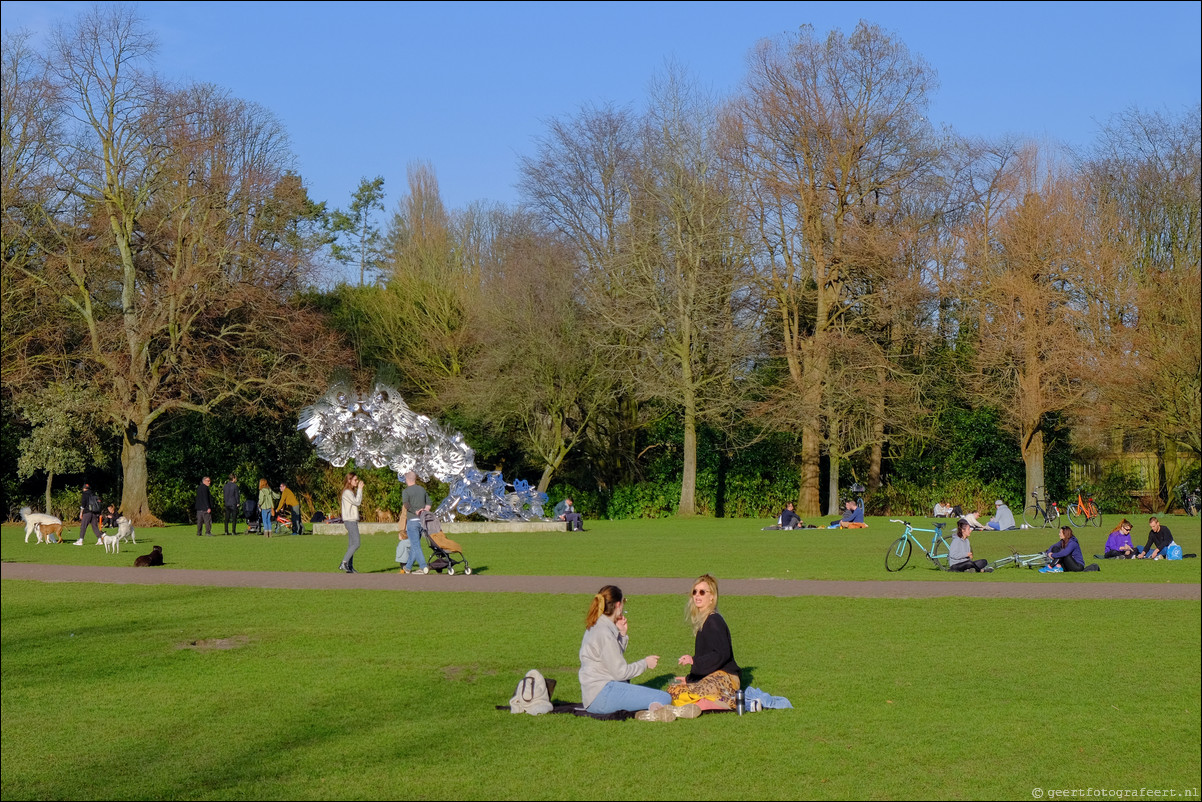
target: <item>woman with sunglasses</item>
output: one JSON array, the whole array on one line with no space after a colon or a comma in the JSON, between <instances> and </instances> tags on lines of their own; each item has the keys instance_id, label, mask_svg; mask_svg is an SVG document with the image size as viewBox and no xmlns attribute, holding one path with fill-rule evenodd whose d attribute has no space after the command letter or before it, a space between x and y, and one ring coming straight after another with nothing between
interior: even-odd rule
<instances>
[{"instance_id":1,"label":"woman with sunglasses","mask_svg":"<svg viewBox=\"0 0 1202 802\"><path fill-rule=\"evenodd\" d=\"M659 656L650 655L633 663L626 663L624 654L629 641L624 597L620 588L607 584L593 597L585 620L586 628L579 654L581 666L578 674L582 692L582 703L587 711L594 714L609 714L621 711L642 711L653 707L662 708L671 704L671 697L663 691L644 686L630 684L629 680L658 665Z\"/></svg>"},{"instance_id":2,"label":"woman with sunglasses","mask_svg":"<svg viewBox=\"0 0 1202 802\"><path fill-rule=\"evenodd\" d=\"M1107 559L1132 559L1138 557L1139 549L1134 546L1131 538L1132 524L1124 518L1115 530L1110 533L1106 542L1103 557Z\"/></svg>"},{"instance_id":3,"label":"woman with sunglasses","mask_svg":"<svg viewBox=\"0 0 1202 802\"><path fill-rule=\"evenodd\" d=\"M722 616L717 612L718 586L715 578L707 574L696 579L686 606L686 622L692 627L695 637L695 654L679 657L678 664L691 666L691 672L685 677L676 677L676 683L668 686L667 690L674 700L687 693L694 697L707 698L728 709L735 709L736 695L741 686L740 669L734 658L730 632Z\"/></svg>"}]
</instances>

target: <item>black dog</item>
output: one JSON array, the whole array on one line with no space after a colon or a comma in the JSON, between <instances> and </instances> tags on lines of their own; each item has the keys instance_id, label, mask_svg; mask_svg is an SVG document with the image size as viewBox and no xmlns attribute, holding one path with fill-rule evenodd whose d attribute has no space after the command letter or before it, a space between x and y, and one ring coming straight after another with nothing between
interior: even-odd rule
<instances>
[{"instance_id":1,"label":"black dog","mask_svg":"<svg viewBox=\"0 0 1202 802\"><path fill-rule=\"evenodd\" d=\"M137 557L134 563L134 567L145 567L160 566L164 565L162 550L161 546L155 545L150 554L144 555Z\"/></svg>"}]
</instances>

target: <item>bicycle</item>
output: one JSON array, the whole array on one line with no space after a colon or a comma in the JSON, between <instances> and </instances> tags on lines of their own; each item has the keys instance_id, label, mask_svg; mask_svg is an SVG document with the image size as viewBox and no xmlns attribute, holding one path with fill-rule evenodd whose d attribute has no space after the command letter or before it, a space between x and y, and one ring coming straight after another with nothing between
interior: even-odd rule
<instances>
[{"instance_id":1,"label":"bicycle","mask_svg":"<svg viewBox=\"0 0 1202 802\"><path fill-rule=\"evenodd\" d=\"M1076 502L1067 506L1066 513L1072 526L1079 527L1090 525L1100 528L1100 512L1095 502L1092 494L1082 495L1082 487L1076 490L1078 497Z\"/></svg>"},{"instance_id":2,"label":"bicycle","mask_svg":"<svg viewBox=\"0 0 1202 802\"><path fill-rule=\"evenodd\" d=\"M1053 501L1049 502L1040 498L1044 486L1039 486L1032 492L1033 502L1023 510L1023 519L1029 528L1047 528L1059 525L1059 521L1061 514L1057 502Z\"/></svg>"},{"instance_id":3,"label":"bicycle","mask_svg":"<svg viewBox=\"0 0 1202 802\"><path fill-rule=\"evenodd\" d=\"M995 569L1009 565L1017 567L1032 568L1041 567L1047 565L1049 561L1046 553L1043 552L1034 554L1021 554L1011 546L1012 551L1012 555L993 561L988 565Z\"/></svg>"},{"instance_id":4,"label":"bicycle","mask_svg":"<svg viewBox=\"0 0 1202 802\"><path fill-rule=\"evenodd\" d=\"M1192 517L1198 515L1200 504L1200 488L1196 488L1191 492L1187 492L1187 485L1183 483L1175 488L1175 492L1182 502L1182 506L1184 511L1187 516Z\"/></svg>"},{"instance_id":5,"label":"bicycle","mask_svg":"<svg viewBox=\"0 0 1202 802\"><path fill-rule=\"evenodd\" d=\"M940 570L946 570L950 547L943 535L943 523L934 523L935 529L925 529L913 527L908 521L889 519L894 523L905 524L905 533L888 548L886 555L886 569L890 572L901 571L907 564L912 554L914 545ZM913 535L914 531L932 533L931 544L929 549Z\"/></svg>"}]
</instances>

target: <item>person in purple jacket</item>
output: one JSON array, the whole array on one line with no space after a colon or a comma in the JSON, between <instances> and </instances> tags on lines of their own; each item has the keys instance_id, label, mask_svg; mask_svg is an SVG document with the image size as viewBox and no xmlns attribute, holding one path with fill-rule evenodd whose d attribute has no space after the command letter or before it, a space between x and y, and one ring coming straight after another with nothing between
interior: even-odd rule
<instances>
[{"instance_id":1,"label":"person in purple jacket","mask_svg":"<svg viewBox=\"0 0 1202 802\"><path fill-rule=\"evenodd\" d=\"M1060 539L1048 549L1046 553L1050 564L1040 569L1040 573L1080 572L1085 570L1084 559L1078 542L1071 528L1072 527L1064 526L1060 528Z\"/></svg>"},{"instance_id":2,"label":"person in purple jacket","mask_svg":"<svg viewBox=\"0 0 1202 802\"><path fill-rule=\"evenodd\" d=\"M1103 558L1108 559L1132 559L1137 557L1141 550L1133 545L1130 534L1132 530L1132 525L1127 519L1123 519L1115 530L1110 533L1106 542Z\"/></svg>"}]
</instances>

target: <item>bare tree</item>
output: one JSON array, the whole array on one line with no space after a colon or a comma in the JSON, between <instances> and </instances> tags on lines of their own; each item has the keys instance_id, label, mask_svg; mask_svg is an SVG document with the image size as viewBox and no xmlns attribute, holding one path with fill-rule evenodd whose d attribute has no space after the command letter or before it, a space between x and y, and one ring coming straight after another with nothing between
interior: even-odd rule
<instances>
[{"instance_id":1,"label":"bare tree","mask_svg":"<svg viewBox=\"0 0 1202 802\"><path fill-rule=\"evenodd\" d=\"M496 254L497 263L487 267L479 325L481 339L488 343L472 357L463 381L453 388L452 400L491 426L507 430L543 470L537 488L544 492L567 456L581 444L598 414L613 400L613 388L606 382L609 373L603 366L604 350L596 347L596 322L582 303L572 251L569 243L517 221L505 233Z\"/></svg>"},{"instance_id":2,"label":"bare tree","mask_svg":"<svg viewBox=\"0 0 1202 802\"><path fill-rule=\"evenodd\" d=\"M742 223L730 176L717 149L714 107L678 73L669 73L658 87L645 126L640 170L636 175L629 224L623 228L618 282L611 293L594 293L590 300L617 334L606 343L627 374L623 378L638 396L680 409L683 426L683 468L679 515L693 515L696 510L697 425L704 420L726 428L740 404L739 378L746 369L756 325L747 307L749 273Z\"/></svg>"},{"instance_id":3,"label":"bare tree","mask_svg":"<svg viewBox=\"0 0 1202 802\"><path fill-rule=\"evenodd\" d=\"M746 203L759 239L762 283L775 317L788 378L764 414L779 425L798 426L802 433L800 507L802 514L819 514L819 461L826 430L824 388L830 380L831 333L846 299L848 272L846 240L854 226L871 224L861 215L874 212L880 198L896 199L916 177L929 170L937 153L925 117L927 94L936 85L933 71L900 42L877 27L861 22L849 37L836 30L821 41L807 25L797 33L761 43L753 53L745 92L735 108L743 167L753 184Z\"/></svg>"},{"instance_id":4,"label":"bare tree","mask_svg":"<svg viewBox=\"0 0 1202 802\"><path fill-rule=\"evenodd\" d=\"M999 219L988 243L966 244L966 274L961 278L976 307L973 373L967 377L976 404L996 408L1018 441L1026 468L1026 494L1044 484L1044 426L1047 415L1071 409L1088 393L1091 345L1088 309L1079 302L1078 291L1089 275L1089 243L1085 242L1080 186L1073 175L1040 158L1038 151L1030 147L1019 155L1014 178L1021 199Z\"/></svg>"},{"instance_id":5,"label":"bare tree","mask_svg":"<svg viewBox=\"0 0 1202 802\"><path fill-rule=\"evenodd\" d=\"M575 246L574 256L582 292L599 297L606 306L625 293L621 240L623 228L629 223L631 197L639 164L638 119L631 111L608 106L584 107L573 117L552 119L547 123L547 132L537 143L536 156L521 159L523 204L543 223ZM590 459L601 485L635 478L637 433L642 423L638 398L619 384L612 398L610 408L592 418ZM617 347L610 350L609 364L605 366L612 379L627 372L629 366L616 360L633 352L624 333L613 330L593 332L599 346L603 337L615 337Z\"/></svg>"},{"instance_id":6,"label":"bare tree","mask_svg":"<svg viewBox=\"0 0 1202 802\"><path fill-rule=\"evenodd\" d=\"M23 233L38 240L41 264L17 266L23 277L66 308L75 339L44 340L41 346L52 375L81 362L109 421L122 432L123 512L136 522L153 521L147 502L147 447L157 420L176 409L206 412L235 398L254 404L288 390L307 392L312 370L340 357L340 350L313 315L287 306L287 296L301 286L309 260L300 231L313 209L293 175L282 129L264 110L203 85L173 92L142 71L154 45L132 13L119 10L90 12L54 35L48 60L62 115L57 137L46 143L55 161L55 179L65 190L57 203L38 206L39 227L24 222Z\"/></svg>"}]
</instances>

